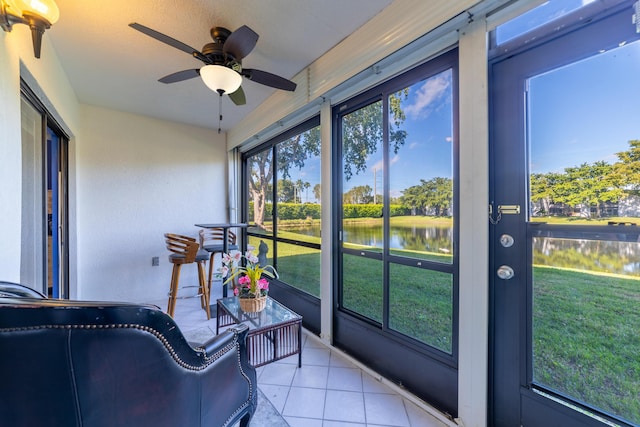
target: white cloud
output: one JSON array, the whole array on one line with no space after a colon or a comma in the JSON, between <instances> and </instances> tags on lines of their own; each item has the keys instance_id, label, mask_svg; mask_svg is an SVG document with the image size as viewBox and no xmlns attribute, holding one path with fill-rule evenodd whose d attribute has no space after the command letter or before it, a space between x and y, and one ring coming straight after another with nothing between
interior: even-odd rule
<instances>
[{"instance_id":1,"label":"white cloud","mask_svg":"<svg viewBox=\"0 0 640 427\"><path fill-rule=\"evenodd\" d=\"M382 171L383 169L383 159L380 159L380 160L371 166L370 170L373 172L374 170L377 171Z\"/></svg>"},{"instance_id":2,"label":"white cloud","mask_svg":"<svg viewBox=\"0 0 640 427\"><path fill-rule=\"evenodd\" d=\"M433 103L439 100L445 94L451 83L450 78L450 74L441 74L428 80L415 92L415 102L405 108L405 113L414 118L426 116L434 109Z\"/></svg>"},{"instance_id":3,"label":"white cloud","mask_svg":"<svg viewBox=\"0 0 640 427\"><path fill-rule=\"evenodd\" d=\"M417 142L412 142L408 147L410 148L408 149L413 149L419 146L420 144Z\"/></svg>"},{"instance_id":4,"label":"white cloud","mask_svg":"<svg viewBox=\"0 0 640 427\"><path fill-rule=\"evenodd\" d=\"M372 174L374 170L380 172L384 170L383 160L382 159L370 166L369 170ZM390 165L392 165L396 163L400 160L400 156L396 154L393 158L390 159Z\"/></svg>"}]
</instances>

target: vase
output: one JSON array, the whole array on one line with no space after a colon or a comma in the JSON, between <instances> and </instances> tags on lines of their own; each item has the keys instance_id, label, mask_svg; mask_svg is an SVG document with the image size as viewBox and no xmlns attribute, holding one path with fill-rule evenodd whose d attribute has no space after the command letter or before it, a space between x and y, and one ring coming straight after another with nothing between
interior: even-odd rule
<instances>
[{"instance_id":1,"label":"vase","mask_svg":"<svg viewBox=\"0 0 640 427\"><path fill-rule=\"evenodd\" d=\"M239 298L240 308L245 312L258 312L263 311L266 305L267 296L263 296L256 298L252 297L248 298Z\"/></svg>"}]
</instances>

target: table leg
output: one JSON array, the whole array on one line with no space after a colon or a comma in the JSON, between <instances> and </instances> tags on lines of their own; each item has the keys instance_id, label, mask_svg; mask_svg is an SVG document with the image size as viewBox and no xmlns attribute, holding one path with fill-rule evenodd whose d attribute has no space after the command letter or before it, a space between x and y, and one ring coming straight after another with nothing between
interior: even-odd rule
<instances>
[{"instance_id":1,"label":"table leg","mask_svg":"<svg viewBox=\"0 0 640 427\"><path fill-rule=\"evenodd\" d=\"M272 331L273 335L273 360L277 360L276 359L278 355L278 347L279 343L278 338L278 330L274 330Z\"/></svg>"},{"instance_id":2,"label":"table leg","mask_svg":"<svg viewBox=\"0 0 640 427\"><path fill-rule=\"evenodd\" d=\"M217 302L216 307L216 335L219 335L220 315L221 311L222 311Z\"/></svg>"},{"instance_id":3,"label":"table leg","mask_svg":"<svg viewBox=\"0 0 640 427\"><path fill-rule=\"evenodd\" d=\"M301 368L301 358L302 354L301 349L301 340L302 336L301 325L300 323L298 326L298 359L299 359L298 363L298 367Z\"/></svg>"}]
</instances>

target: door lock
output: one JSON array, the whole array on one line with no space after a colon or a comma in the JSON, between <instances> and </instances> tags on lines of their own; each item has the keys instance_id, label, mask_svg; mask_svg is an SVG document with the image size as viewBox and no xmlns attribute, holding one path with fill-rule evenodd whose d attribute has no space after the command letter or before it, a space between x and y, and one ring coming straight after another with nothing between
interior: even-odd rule
<instances>
[{"instance_id":1,"label":"door lock","mask_svg":"<svg viewBox=\"0 0 640 427\"><path fill-rule=\"evenodd\" d=\"M514 243L514 239L511 235L507 234L504 234L500 236L500 243L503 247L507 248L512 246Z\"/></svg>"},{"instance_id":2,"label":"door lock","mask_svg":"<svg viewBox=\"0 0 640 427\"><path fill-rule=\"evenodd\" d=\"M510 266L506 265L501 265L497 270L497 275L500 279L504 280L508 280L512 278L514 275L514 271Z\"/></svg>"}]
</instances>

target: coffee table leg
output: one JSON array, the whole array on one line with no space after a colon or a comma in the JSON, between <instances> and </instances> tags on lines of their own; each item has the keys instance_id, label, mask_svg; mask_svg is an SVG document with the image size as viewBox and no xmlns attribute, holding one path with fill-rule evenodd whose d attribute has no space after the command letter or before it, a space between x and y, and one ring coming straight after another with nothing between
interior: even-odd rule
<instances>
[{"instance_id":1,"label":"coffee table leg","mask_svg":"<svg viewBox=\"0 0 640 427\"><path fill-rule=\"evenodd\" d=\"M277 330L273 330L272 332L273 340L273 360L277 360L276 359L278 355L278 348L279 342L278 338L279 334Z\"/></svg>"},{"instance_id":2,"label":"coffee table leg","mask_svg":"<svg viewBox=\"0 0 640 427\"><path fill-rule=\"evenodd\" d=\"M216 335L219 335L219 331L220 315L222 309L218 303L216 305Z\"/></svg>"},{"instance_id":3,"label":"coffee table leg","mask_svg":"<svg viewBox=\"0 0 640 427\"><path fill-rule=\"evenodd\" d=\"M299 360L298 367L301 368L301 358L302 354L301 349L301 341L302 335L301 328L301 324L298 324L298 356Z\"/></svg>"}]
</instances>

